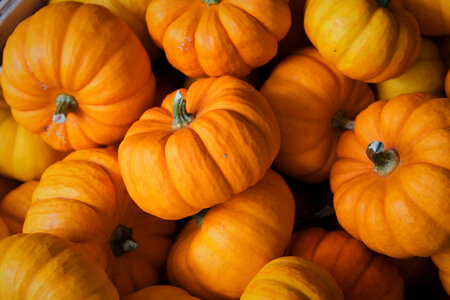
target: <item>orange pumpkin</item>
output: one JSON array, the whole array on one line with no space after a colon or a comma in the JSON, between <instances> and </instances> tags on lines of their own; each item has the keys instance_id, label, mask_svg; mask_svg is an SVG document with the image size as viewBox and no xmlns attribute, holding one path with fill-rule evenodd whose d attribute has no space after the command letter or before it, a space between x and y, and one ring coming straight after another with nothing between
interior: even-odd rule
<instances>
[{"instance_id":1,"label":"orange pumpkin","mask_svg":"<svg viewBox=\"0 0 450 300\"><path fill-rule=\"evenodd\" d=\"M273 299L282 300L298 300L309 299L332 300L344 299L344 295L333 277L324 269L312 263L295 256L287 256L275 259L265 265L251 281L240 298L242 300L269 300Z\"/></svg>"},{"instance_id":2,"label":"orange pumpkin","mask_svg":"<svg viewBox=\"0 0 450 300\"><path fill-rule=\"evenodd\" d=\"M448 68L440 56L440 52L438 46L430 39L426 38L422 38L422 46L419 56L413 65L404 73L398 77L376 84L375 87L377 99L383 99L387 100L404 93L417 92L425 92L434 94L437 96L443 96L444 92L444 84L446 73Z\"/></svg>"},{"instance_id":3,"label":"orange pumpkin","mask_svg":"<svg viewBox=\"0 0 450 300\"><path fill-rule=\"evenodd\" d=\"M102 269L98 267L95 263L77 251L71 242L63 238L44 233L34 234L16 234L0 241L0 299L9 299L33 300L42 299L55 299L76 300L85 299L118 300L119 298L116 290Z\"/></svg>"},{"instance_id":4,"label":"orange pumpkin","mask_svg":"<svg viewBox=\"0 0 450 300\"><path fill-rule=\"evenodd\" d=\"M185 289L194 295L204 299L238 299L249 282L260 269L271 260L282 255L290 238L294 221L295 206L293 196L284 180L274 170L269 170L262 180L242 193L232 196L228 201L210 208L206 213L187 223L179 235L170 252L167 265L167 269L170 282Z\"/></svg>"},{"instance_id":5,"label":"orange pumpkin","mask_svg":"<svg viewBox=\"0 0 450 300\"><path fill-rule=\"evenodd\" d=\"M332 167L330 178L331 188L334 194L334 206L338 221L347 232L361 241L374 251L398 258L414 256L428 257L449 245L450 235L448 220L450 213L450 130L450 98L437 98L427 93L411 93L399 96L387 101L377 101L360 113L356 118L354 130L345 132L340 138L337 148L338 159Z\"/></svg>"},{"instance_id":6,"label":"orange pumpkin","mask_svg":"<svg viewBox=\"0 0 450 300\"><path fill-rule=\"evenodd\" d=\"M406 9L412 13L417 20L419 24L421 33L428 36L437 36L450 35L450 2L447 0L402 0L403 3Z\"/></svg>"},{"instance_id":7,"label":"orange pumpkin","mask_svg":"<svg viewBox=\"0 0 450 300\"><path fill-rule=\"evenodd\" d=\"M23 228L23 233L46 232L64 237L74 242L76 247L96 261L105 270L121 296L159 282L159 270L164 267L169 249L172 243L169 237L175 229L174 222L159 219L140 210L130 198L124 187L117 161L117 150L114 146L104 149L80 150L72 153L63 160L52 165L44 173L33 195L32 204L26 216Z\"/></svg>"},{"instance_id":8,"label":"orange pumpkin","mask_svg":"<svg viewBox=\"0 0 450 300\"><path fill-rule=\"evenodd\" d=\"M12 234L22 233L22 229L25 217L31 205L32 199L32 195L37 186L39 182L35 180L33 180L22 184L18 187L7 194L0 202L0 216L8 227Z\"/></svg>"},{"instance_id":9,"label":"orange pumpkin","mask_svg":"<svg viewBox=\"0 0 450 300\"><path fill-rule=\"evenodd\" d=\"M224 76L219 78L201 79L192 84L188 90L181 89L168 95L160 107L154 107L144 113L139 121L135 122L128 132L119 147L119 163L126 187L132 198L141 209L153 215L166 219L180 219L194 214L203 209L225 201L232 195L243 191L258 182L264 175L272 163L279 149L280 141L279 129L274 114L267 101L261 94L246 82L230 76Z\"/></svg>"},{"instance_id":10,"label":"orange pumpkin","mask_svg":"<svg viewBox=\"0 0 450 300\"><path fill-rule=\"evenodd\" d=\"M306 33L312 43L325 59L333 63L342 73L351 78L372 83L381 82L398 76L405 72L414 62L419 55L420 47L420 33L418 24L412 14L405 10L399 1L379 0L356 0L352 1L330 0L307 0L305 7L304 25Z\"/></svg>"},{"instance_id":11,"label":"orange pumpkin","mask_svg":"<svg viewBox=\"0 0 450 300\"><path fill-rule=\"evenodd\" d=\"M277 42L286 35L290 27L291 17L289 7L286 0L176 0L169 1L163 0L152 0L147 10L146 19L149 32L154 41L159 47L164 49L167 59L174 67L190 77L233 75L239 77L247 75L252 69L263 65L277 54Z\"/></svg>"},{"instance_id":12,"label":"orange pumpkin","mask_svg":"<svg viewBox=\"0 0 450 300\"><path fill-rule=\"evenodd\" d=\"M383 256L373 253L359 241L352 238L345 232L341 230L331 231L329 232L325 229L316 227L295 233L291 240L290 246L285 255L296 256L309 261L322 267L329 272L336 280L344 293L345 299L354 300L366 299L382 300L399 300L403 299L404 286L402 277L393 263Z\"/></svg>"},{"instance_id":13,"label":"orange pumpkin","mask_svg":"<svg viewBox=\"0 0 450 300\"><path fill-rule=\"evenodd\" d=\"M178 287L166 285L156 285L147 287L137 292L128 295L121 300L175 300L173 299L180 300L200 300L200 298L190 296L188 292Z\"/></svg>"},{"instance_id":14,"label":"orange pumpkin","mask_svg":"<svg viewBox=\"0 0 450 300\"><path fill-rule=\"evenodd\" d=\"M43 139L55 149L62 150L89 148L117 143L121 140L129 127L153 102L155 80L147 54L136 36L121 19L102 6L72 2L65 2L46 6L19 24L8 40L4 49L1 84L6 102L10 105L13 116L20 125L30 131L41 135Z\"/></svg>"},{"instance_id":15,"label":"orange pumpkin","mask_svg":"<svg viewBox=\"0 0 450 300\"><path fill-rule=\"evenodd\" d=\"M297 51L277 65L270 76L261 88L261 93L267 98L275 113L280 128L281 138L281 145L279 153L275 160L274 167L281 172L300 181L311 182L321 182L328 178L331 167L336 158L335 148L340 134L346 129L351 129L353 125L353 118L363 109L373 102L374 96L371 90L367 84L349 79L333 66L322 58L317 50L308 46Z\"/></svg>"},{"instance_id":16,"label":"orange pumpkin","mask_svg":"<svg viewBox=\"0 0 450 300\"><path fill-rule=\"evenodd\" d=\"M447 248L432 256L433 261L439 269L439 276L443 287L449 296L450 294L450 248Z\"/></svg>"}]
</instances>

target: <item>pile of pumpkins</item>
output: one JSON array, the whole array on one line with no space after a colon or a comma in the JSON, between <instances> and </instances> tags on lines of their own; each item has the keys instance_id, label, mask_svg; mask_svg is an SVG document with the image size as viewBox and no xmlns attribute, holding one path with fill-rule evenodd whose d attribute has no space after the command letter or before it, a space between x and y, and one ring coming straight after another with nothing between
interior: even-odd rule
<instances>
[{"instance_id":1,"label":"pile of pumpkins","mask_svg":"<svg viewBox=\"0 0 450 300\"><path fill-rule=\"evenodd\" d=\"M277 299L407 299L417 285L431 286L429 279L435 277L438 283L428 290L427 299L444 299L450 292L450 98L450 39L450 1L446 0L86 0L75 1L54 0L23 20L9 37L2 53L0 119L0 232L0 299L109 299Z\"/></svg>"}]
</instances>

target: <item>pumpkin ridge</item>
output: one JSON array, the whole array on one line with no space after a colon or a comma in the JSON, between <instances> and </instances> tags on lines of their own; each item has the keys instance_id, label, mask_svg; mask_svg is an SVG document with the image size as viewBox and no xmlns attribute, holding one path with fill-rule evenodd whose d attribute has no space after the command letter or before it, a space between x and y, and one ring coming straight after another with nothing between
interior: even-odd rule
<instances>
[{"instance_id":1,"label":"pumpkin ridge","mask_svg":"<svg viewBox=\"0 0 450 300\"><path fill-rule=\"evenodd\" d=\"M304 284L303 289L297 289L293 287L291 286L293 285L287 285L285 282L283 285L283 290L287 290L291 292L293 292L291 293L299 296L298 300L299 299L311 299L308 295L302 292L302 290L306 290L311 291ZM264 285L275 286L280 286L280 282L279 281L272 278L266 278L261 276L258 280L253 281L252 284L256 285L258 282L262 281ZM297 267L296 265L292 265L286 264L286 266L290 266Z\"/></svg>"},{"instance_id":2,"label":"pumpkin ridge","mask_svg":"<svg viewBox=\"0 0 450 300\"><path fill-rule=\"evenodd\" d=\"M363 278L363 274L367 272L369 268L373 263L375 260L375 254L373 251L369 251L371 256L369 260L366 264L361 270L355 278L357 278L357 279L353 284L350 289L352 292L349 297L349 298L353 298L351 296L355 288L361 280ZM379 298L382 299L384 298Z\"/></svg>"}]
</instances>

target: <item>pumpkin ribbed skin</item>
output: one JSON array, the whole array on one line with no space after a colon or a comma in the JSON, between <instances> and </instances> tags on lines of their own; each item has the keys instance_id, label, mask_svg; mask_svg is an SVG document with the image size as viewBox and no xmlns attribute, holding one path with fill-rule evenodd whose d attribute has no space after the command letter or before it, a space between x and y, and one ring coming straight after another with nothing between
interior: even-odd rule
<instances>
[{"instance_id":1,"label":"pumpkin ribbed skin","mask_svg":"<svg viewBox=\"0 0 450 300\"><path fill-rule=\"evenodd\" d=\"M22 233L22 229L25 218L30 206L32 202L32 195L39 182L40 181L33 180L22 184L18 187L7 194L0 202L0 216L8 227L12 234Z\"/></svg>"},{"instance_id":2,"label":"pumpkin ribbed skin","mask_svg":"<svg viewBox=\"0 0 450 300\"><path fill-rule=\"evenodd\" d=\"M159 276L158 272L165 264L167 255L172 242L169 237L176 227L174 222L159 219L142 211L136 206L127 193L124 187L117 161L117 147L110 147L105 149L80 150L72 153L63 160L49 167L44 173L38 186L33 194L32 204L27 214L23 228L23 233L46 232L65 237L74 242L76 247L94 259L107 273L117 288L120 295L124 295L142 288L159 282ZM120 225L132 230L126 239L137 243L137 248L128 252L123 250L127 241L122 241L115 235L126 231L121 229ZM117 255L114 247L120 247Z\"/></svg>"},{"instance_id":3,"label":"pumpkin ribbed skin","mask_svg":"<svg viewBox=\"0 0 450 300\"><path fill-rule=\"evenodd\" d=\"M449 244L450 236L450 226L448 217L450 213L450 190L448 184L450 177L450 98L435 98L431 94L419 93L411 93L399 96L387 101L377 101L360 113L356 118L354 130L345 132L340 138L337 149L338 159L332 168L330 178L331 188L334 194L334 206L338 221L347 232L361 241L374 251L398 258L413 256L430 256ZM390 174L382 174L374 168L374 163L366 156L367 145L375 141L384 142L384 149L398 153L399 163Z\"/></svg>"},{"instance_id":4,"label":"pumpkin ribbed skin","mask_svg":"<svg viewBox=\"0 0 450 300\"><path fill-rule=\"evenodd\" d=\"M417 20L422 34L428 36L439 36L450 35L450 2L447 0L428 0L424 1L410 0L402 0L403 3L406 9L412 13Z\"/></svg>"},{"instance_id":5,"label":"pumpkin ribbed skin","mask_svg":"<svg viewBox=\"0 0 450 300\"><path fill-rule=\"evenodd\" d=\"M240 299L243 300L268 300L272 299L283 300L302 300L306 299L317 300L333 300L344 299L342 292L335 280L326 270L312 263L295 256L285 256L273 260L263 267L250 282L244 292Z\"/></svg>"},{"instance_id":6,"label":"pumpkin ribbed skin","mask_svg":"<svg viewBox=\"0 0 450 300\"><path fill-rule=\"evenodd\" d=\"M216 4L207 4L205 0L152 0L147 10L146 19L149 32L156 44L164 50L168 60L174 67L190 77L200 77L205 76L216 77L226 75L242 77L250 73L251 69L264 65L277 54L277 42L286 35L290 27L291 17L289 7L286 0L223 0Z\"/></svg>"},{"instance_id":7,"label":"pumpkin ribbed skin","mask_svg":"<svg viewBox=\"0 0 450 300\"><path fill-rule=\"evenodd\" d=\"M418 24L412 14L405 10L399 1L390 1L388 9L381 6L374 0L350 0L346 1L334 0L307 0L305 7L304 25L306 33L312 43L319 51L324 58L331 62L343 73L347 76L354 79L372 83L381 82L399 76L409 68L419 55L420 47L420 33Z\"/></svg>"},{"instance_id":8,"label":"pumpkin ribbed skin","mask_svg":"<svg viewBox=\"0 0 450 300\"><path fill-rule=\"evenodd\" d=\"M439 49L435 43L430 39L426 38L422 38L422 44L419 56L413 65L404 73L398 77L379 83L375 85L377 99L382 99L387 100L404 93L416 92L423 92L435 94L437 96L443 96L445 76L448 68L441 58Z\"/></svg>"},{"instance_id":9,"label":"pumpkin ribbed skin","mask_svg":"<svg viewBox=\"0 0 450 300\"><path fill-rule=\"evenodd\" d=\"M450 295L450 248L447 248L432 256L432 259L436 266L438 267L440 280L446 292Z\"/></svg>"},{"instance_id":10,"label":"pumpkin ribbed skin","mask_svg":"<svg viewBox=\"0 0 450 300\"><path fill-rule=\"evenodd\" d=\"M262 267L271 260L282 255L290 238L294 222L295 204L292 194L283 179L274 170L269 170L260 182L241 193L233 196L225 202L209 209L199 227L193 219L187 223L179 235L170 252L167 267L170 283L182 287L194 295L203 299L234 299L239 298L248 283L258 271Z\"/></svg>"},{"instance_id":11,"label":"pumpkin ribbed skin","mask_svg":"<svg viewBox=\"0 0 450 300\"><path fill-rule=\"evenodd\" d=\"M130 125L153 103L155 80L147 54L136 36L121 19L102 6L72 2L65 2L46 6L19 24L8 40L4 49L1 82L5 98L17 122L29 131L41 135L44 140L54 148L60 150L82 149L117 143L122 139ZM56 114L58 95L61 102L67 101L67 108ZM68 114L63 119L64 112Z\"/></svg>"},{"instance_id":12,"label":"pumpkin ribbed skin","mask_svg":"<svg viewBox=\"0 0 450 300\"><path fill-rule=\"evenodd\" d=\"M230 76L224 76L219 78L201 79L192 84L188 90L182 89L167 96L160 107L154 107L144 113L139 121L135 122L128 132L119 147L119 163L126 187L132 198L140 208L149 213L164 219L180 219L194 214L203 209L225 201L232 195L243 191L258 182L264 175L272 163L279 149L280 141L279 129L274 114L267 100L248 83ZM172 107L175 97L179 93L184 97L187 112L196 116L190 124L173 129L172 124L174 120Z\"/></svg>"},{"instance_id":13,"label":"pumpkin ribbed skin","mask_svg":"<svg viewBox=\"0 0 450 300\"><path fill-rule=\"evenodd\" d=\"M174 300L172 299L181 300L200 300L200 298L190 296L188 292L178 287L166 285L155 285L143 289L135 293L130 294L121 300Z\"/></svg>"},{"instance_id":14,"label":"pumpkin ribbed skin","mask_svg":"<svg viewBox=\"0 0 450 300\"><path fill-rule=\"evenodd\" d=\"M348 119L353 119L363 109L373 102L374 96L371 90L367 84L349 79L333 66L322 58L316 49L309 47L298 50L280 63L276 67L262 87L261 92L267 99L273 108L280 128L281 140L280 151L274 163L275 168L291 177L301 181L310 182L320 182L328 179L331 166L336 158L335 149L339 136L344 130L333 125L333 118L337 112L342 112Z\"/></svg>"},{"instance_id":15,"label":"pumpkin ribbed skin","mask_svg":"<svg viewBox=\"0 0 450 300\"><path fill-rule=\"evenodd\" d=\"M11 300L41 300L45 299L60 300L114 300L119 299L117 292L102 269L89 259L75 250L67 239L44 233L34 234L17 234L0 241L0 298Z\"/></svg>"},{"instance_id":16,"label":"pumpkin ribbed skin","mask_svg":"<svg viewBox=\"0 0 450 300\"><path fill-rule=\"evenodd\" d=\"M320 266L329 272L336 280L344 293L345 299L354 300L358 300L362 299L369 300L399 300L403 299L404 286L402 277L394 265L385 257L375 254L366 247L361 242L350 237L346 232L339 230L329 232L325 229L321 228L311 228L306 230L295 233L291 240L291 243L286 255L293 256L297 256Z\"/></svg>"}]
</instances>

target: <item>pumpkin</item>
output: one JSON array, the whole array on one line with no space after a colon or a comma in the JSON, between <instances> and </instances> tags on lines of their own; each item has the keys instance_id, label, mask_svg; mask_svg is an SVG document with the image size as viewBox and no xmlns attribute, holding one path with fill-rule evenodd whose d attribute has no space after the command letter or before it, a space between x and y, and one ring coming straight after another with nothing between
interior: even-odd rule
<instances>
[{"instance_id":1,"label":"pumpkin","mask_svg":"<svg viewBox=\"0 0 450 300\"><path fill-rule=\"evenodd\" d=\"M370 88L366 83L355 81L346 77L331 64L324 60L316 49L309 47L300 49L278 64L262 87L261 92L267 99L273 108L280 128L281 138L281 144L280 151L274 162L274 167L281 172L300 181L317 183L328 179L331 166L336 158L335 149L340 134L346 129L351 129L353 125L353 118L363 109L373 102L374 96Z\"/></svg>"},{"instance_id":2,"label":"pumpkin","mask_svg":"<svg viewBox=\"0 0 450 300\"><path fill-rule=\"evenodd\" d=\"M395 265L385 257L372 252L359 241L352 238L345 232L341 230L328 231L322 228L316 227L296 232L291 239L291 244L285 255L293 256L297 256L324 268L334 277L341 288L346 299L352 300L353 299L358 300L362 299L373 300L403 299L404 285L403 280Z\"/></svg>"},{"instance_id":3,"label":"pumpkin","mask_svg":"<svg viewBox=\"0 0 450 300\"><path fill-rule=\"evenodd\" d=\"M437 36L450 35L450 2L447 0L427 0L423 1L413 0L402 0L403 4L407 10L411 12L417 20L422 34L428 36Z\"/></svg>"},{"instance_id":4,"label":"pumpkin","mask_svg":"<svg viewBox=\"0 0 450 300\"><path fill-rule=\"evenodd\" d=\"M30 132L16 122L11 115L10 109L4 100L0 90L0 135L2 138L2 142L0 145L0 173L6 176L22 181L27 181L39 178L44 170L53 163L63 158L65 154L55 150L45 143L43 139L38 135Z\"/></svg>"},{"instance_id":5,"label":"pumpkin","mask_svg":"<svg viewBox=\"0 0 450 300\"><path fill-rule=\"evenodd\" d=\"M273 111L265 98L248 83L230 76L224 76L217 78L201 79L192 84L188 90L181 89L168 95L163 101L161 107L155 107L148 110L132 125L119 147L119 163L126 187L132 198L142 210L164 219L180 219L197 213L203 209L225 201L232 195L243 191L258 182L264 175L272 163L279 149L280 141L279 129Z\"/></svg>"},{"instance_id":6,"label":"pumpkin","mask_svg":"<svg viewBox=\"0 0 450 300\"><path fill-rule=\"evenodd\" d=\"M289 241L294 223L295 204L292 194L284 180L274 170L269 170L260 182L243 192L233 196L225 202L210 208L207 212L203 212L187 223L179 234L170 252L167 264L167 270L170 282L185 289L195 296L205 299L238 299L249 282L262 267L271 260L282 255Z\"/></svg>"},{"instance_id":7,"label":"pumpkin","mask_svg":"<svg viewBox=\"0 0 450 300\"><path fill-rule=\"evenodd\" d=\"M63 160L49 167L44 173L39 184L33 193L32 204L26 216L23 228L24 233L46 232L64 237L74 242L78 249L95 260L107 273L121 296L159 282L159 272L165 265L167 254L172 243L169 237L175 229L175 222L159 219L140 210L130 198L124 187L117 161L117 147L101 149L80 150L72 153Z\"/></svg>"},{"instance_id":8,"label":"pumpkin","mask_svg":"<svg viewBox=\"0 0 450 300\"><path fill-rule=\"evenodd\" d=\"M174 67L190 77L201 77L205 76L216 77L226 75L242 77L250 73L252 69L266 64L277 52L277 42L285 36L290 28L291 16L287 0L179 0L152 0L147 8L146 19L149 32L158 47L164 49L167 59Z\"/></svg>"},{"instance_id":9,"label":"pumpkin","mask_svg":"<svg viewBox=\"0 0 450 300\"><path fill-rule=\"evenodd\" d=\"M12 234L22 233L22 229L25 217L31 205L32 199L32 195L39 182L35 180L33 180L22 184L18 187L7 194L0 202L0 216L8 227Z\"/></svg>"},{"instance_id":10,"label":"pumpkin","mask_svg":"<svg viewBox=\"0 0 450 300\"><path fill-rule=\"evenodd\" d=\"M374 251L398 258L414 256L428 257L434 254L449 244L450 230L448 219L450 212L450 191L448 183L450 176L450 98L436 98L432 95L424 93L410 93L398 96L388 101L377 101L361 112L356 118L354 130L345 132L341 135L337 148L337 160L331 169L330 182L334 197L333 201L338 221L347 232L361 241Z\"/></svg>"},{"instance_id":11,"label":"pumpkin","mask_svg":"<svg viewBox=\"0 0 450 300\"><path fill-rule=\"evenodd\" d=\"M69 300L91 299L108 300L120 299L117 292L103 270L89 259L77 251L71 242L64 238L44 233L37 233L33 234L16 234L0 241L0 299L9 299L34 300L40 299Z\"/></svg>"},{"instance_id":12,"label":"pumpkin","mask_svg":"<svg viewBox=\"0 0 450 300\"><path fill-rule=\"evenodd\" d=\"M128 295L121 300L174 300L172 299L181 300L200 300L200 298L190 296L188 292L178 287L167 285L156 285L147 287L137 292Z\"/></svg>"},{"instance_id":13,"label":"pumpkin","mask_svg":"<svg viewBox=\"0 0 450 300\"><path fill-rule=\"evenodd\" d=\"M439 276L443 287L449 296L450 294L450 248L446 248L432 256L432 259L436 266L438 267L439 271Z\"/></svg>"},{"instance_id":14,"label":"pumpkin","mask_svg":"<svg viewBox=\"0 0 450 300\"><path fill-rule=\"evenodd\" d=\"M307 0L305 6L304 25L307 36L323 57L334 65L347 76L354 79L374 83L381 82L398 76L405 72L414 62L419 54L421 41L419 27L414 17L403 7L399 1L379 0L356 0L352 1L330 0Z\"/></svg>"},{"instance_id":15,"label":"pumpkin","mask_svg":"<svg viewBox=\"0 0 450 300\"><path fill-rule=\"evenodd\" d=\"M159 49L153 42L148 34L147 27L145 20L145 15L147 7L151 0L78 0L74 1L85 3L101 5L107 8L126 22L129 28L133 30L148 53L152 61L157 59L161 54ZM50 0L49 4L64 2L69 0Z\"/></svg>"},{"instance_id":16,"label":"pumpkin","mask_svg":"<svg viewBox=\"0 0 450 300\"><path fill-rule=\"evenodd\" d=\"M241 297L240 300L267 300L271 299L284 300L301 300L305 299L330 300L344 299L342 292L335 280L326 270L312 263L298 257L292 256L276 258L264 266L250 282Z\"/></svg>"},{"instance_id":17,"label":"pumpkin","mask_svg":"<svg viewBox=\"0 0 450 300\"><path fill-rule=\"evenodd\" d=\"M398 77L379 83L375 85L377 99L390 99L401 94L419 91L435 94L437 96L443 96L445 76L448 68L441 58L439 49L433 41L427 38L422 38L422 46L419 56L413 65L404 73Z\"/></svg>"},{"instance_id":18,"label":"pumpkin","mask_svg":"<svg viewBox=\"0 0 450 300\"><path fill-rule=\"evenodd\" d=\"M147 54L136 36L121 19L102 6L72 2L64 2L43 7L37 13L20 23L8 40L4 50L1 83L5 99L11 109L14 119L27 130L41 135L45 142L58 150L65 150L89 148L117 143L121 140L129 127L153 102L155 80Z\"/></svg>"}]
</instances>

